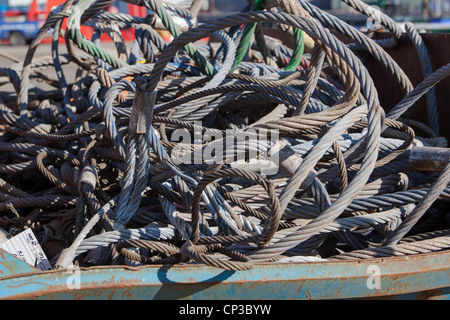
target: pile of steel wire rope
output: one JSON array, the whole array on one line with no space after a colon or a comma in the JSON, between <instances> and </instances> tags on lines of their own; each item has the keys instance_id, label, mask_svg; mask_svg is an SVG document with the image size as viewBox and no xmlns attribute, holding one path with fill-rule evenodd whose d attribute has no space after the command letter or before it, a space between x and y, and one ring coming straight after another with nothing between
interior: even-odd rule
<instances>
[{"instance_id":1,"label":"pile of steel wire rope","mask_svg":"<svg viewBox=\"0 0 450 320\"><path fill-rule=\"evenodd\" d=\"M31 227L55 269L77 266L199 263L230 270L247 270L259 263L313 257L322 260L361 259L426 253L450 249L450 215L447 209L449 191L450 165L433 172L416 170L410 163L410 151L416 147L447 147L447 140L440 136L435 85L450 74L450 63L433 70L428 51L413 24L406 24L406 31L419 54L425 80L415 87L385 48L394 46L404 33L391 18L380 12L378 26L392 37L379 41L304 0L283 0L243 2L241 13L217 18L213 23L197 23L201 1L194 0L190 7L181 7L158 0L124 1L148 9L146 18L106 10L112 0L69 0L52 11L30 45L23 63L3 54L14 63L8 68L0 68L0 74L15 91L0 97L0 229L7 238ZM405 97L387 114L381 105L373 79L357 54L365 50L393 75L389 80L400 85ZM428 120L421 122L410 118L416 102L426 94ZM264 33L263 24L276 26L292 40L293 48ZM36 49L52 30L49 56L35 57ZM342 0L365 15L372 16L372 8L358 0ZM127 43L122 36L122 30L133 30L135 39ZM354 42L344 44L331 31L343 34ZM158 30L164 28L174 39L166 42ZM91 39L82 33L81 25L93 28ZM114 51L104 45L104 34L112 40ZM76 66L75 78L68 76L66 66ZM67 52L62 53L60 43L64 43ZM416 128L425 134L417 137Z\"/></svg>"}]
</instances>

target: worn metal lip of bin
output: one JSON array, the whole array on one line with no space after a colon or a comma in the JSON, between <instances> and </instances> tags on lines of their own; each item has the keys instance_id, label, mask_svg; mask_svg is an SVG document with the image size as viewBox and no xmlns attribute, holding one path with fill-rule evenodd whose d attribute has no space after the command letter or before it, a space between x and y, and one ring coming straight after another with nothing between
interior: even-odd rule
<instances>
[{"instance_id":1,"label":"worn metal lip of bin","mask_svg":"<svg viewBox=\"0 0 450 320\"><path fill-rule=\"evenodd\" d=\"M0 299L160 299L231 300L269 299L273 300L296 299L363 299L367 298L398 299L448 299L450 295L450 250L438 252L397 257L344 261L265 263L258 264L250 271L229 271L196 264L176 265L150 265L134 267L124 266L99 266L76 269L41 271L34 268L5 252L0 252L2 260L0 271Z\"/></svg>"}]
</instances>

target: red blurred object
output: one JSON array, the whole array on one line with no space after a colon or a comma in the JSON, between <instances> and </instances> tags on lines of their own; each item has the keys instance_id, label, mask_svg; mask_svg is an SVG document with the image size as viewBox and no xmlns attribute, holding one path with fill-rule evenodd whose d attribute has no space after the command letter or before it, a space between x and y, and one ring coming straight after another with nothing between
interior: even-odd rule
<instances>
[{"instance_id":1,"label":"red blurred object","mask_svg":"<svg viewBox=\"0 0 450 320\"><path fill-rule=\"evenodd\" d=\"M145 17L147 13L146 9L145 7L132 4L127 4L128 12L129 15L140 17Z\"/></svg>"},{"instance_id":2,"label":"red blurred object","mask_svg":"<svg viewBox=\"0 0 450 320\"><path fill-rule=\"evenodd\" d=\"M16 17L22 15L22 14L23 13L18 10L8 10L3 13L3 16L8 17Z\"/></svg>"},{"instance_id":3,"label":"red blurred object","mask_svg":"<svg viewBox=\"0 0 450 320\"><path fill-rule=\"evenodd\" d=\"M38 4L37 0L32 0L27 12L25 12L18 10L8 10L3 13L3 17L8 17L14 19L23 17L24 19L26 16L26 22L40 22L40 27L44 23L49 14L52 9L61 5L66 1L64 0L47 0L44 7L41 9ZM140 17L144 17L147 15L147 11L145 7L129 4L128 3L127 9L128 13L134 16ZM126 29L121 31L122 36L125 41L131 41L135 40L134 29ZM81 26L80 31L87 39L91 39L94 29L87 26ZM118 8L110 4L105 10L116 13L119 12ZM101 41L109 42L113 40L105 33L101 35ZM43 43L51 43L52 39L50 35L40 41ZM64 19L61 27L64 31L67 27L67 19ZM63 43L64 39L60 38L59 42Z\"/></svg>"},{"instance_id":4,"label":"red blurred object","mask_svg":"<svg viewBox=\"0 0 450 320\"><path fill-rule=\"evenodd\" d=\"M44 15L44 18L46 18L52 9L64 3L66 1L64 0L47 0L47 2L44 11L40 12ZM81 26L80 30L83 35L88 39L90 39L93 33L93 29L89 27L85 26ZM67 19L65 19L62 24L61 28L64 30L67 28ZM42 40L43 43L50 43L51 41L51 37ZM59 42L63 43L64 39L60 38ZM37 0L32 0L35 1Z\"/></svg>"},{"instance_id":5,"label":"red blurred object","mask_svg":"<svg viewBox=\"0 0 450 320\"><path fill-rule=\"evenodd\" d=\"M39 9L37 4L37 0L33 0L30 5L29 10L27 13L27 20L30 21L34 21L38 20Z\"/></svg>"}]
</instances>

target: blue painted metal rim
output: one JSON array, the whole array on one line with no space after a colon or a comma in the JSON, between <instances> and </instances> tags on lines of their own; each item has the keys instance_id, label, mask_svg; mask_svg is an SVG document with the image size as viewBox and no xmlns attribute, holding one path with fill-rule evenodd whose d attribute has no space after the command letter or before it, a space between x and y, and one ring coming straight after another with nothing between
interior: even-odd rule
<instances>
[{"instance_id":1,"label":"blue painted metal rim","mask_svg":"<svg viewBox=\"0 0 450 320\"><path fill-rule=\"evenodd\" d=\"M171 266L153 265L138 267L114 266L102 266L69 270L35 271L31 266L29 271L21 274L9 275L0 278L0 299L7 299L133 299L195 299L200 300L229 299L345 299L387 297L414 293L423 298L448 298L450 294L450 250L440 252L399 257L370 259L354 261L339 261L296 263L267 263L259 264L249 271L228 271L206 266L192 264ZM3 259L2 265L8 262Z\"/></svg>"}]
</instances>

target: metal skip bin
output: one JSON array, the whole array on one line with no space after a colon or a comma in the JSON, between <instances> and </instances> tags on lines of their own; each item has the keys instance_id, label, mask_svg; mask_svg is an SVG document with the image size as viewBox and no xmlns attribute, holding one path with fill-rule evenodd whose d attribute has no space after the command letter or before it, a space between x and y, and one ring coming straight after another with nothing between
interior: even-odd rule
<instances>
[{"instance_id":1,"label":"metal skip bin","mask_svg":"<svg viewBox=\"0 0 450 320\"><path fill-rule=\"evenodd\" d=\"M0 95L1 170L1 213L9 211L4 222L15 236L33 227L51 244L46 248L53 267L35 251L29 262L5 249L7 242L0 241L0 299L75 300L209 300L450 299L450 279L449 148L450 128L447 124L450 43L448 34L422 34L421 39L428 49L433 72L424 77L414 43L396 27L386 24L396 39L385 39L375 30L363 35L302 0L303 15L281 0L273 1L283 5L283 12L260 10L240 13L187 30L170 30L175 39L169 45L144 22L149 21L167 29L174 28L166 9L185 22L196 16L181 8L161 5L160 1L146 0L146 9L152 7L152 19L121 15L90 4L94 1L82 0L70 11L71 1L66 2L40 33L54 27L53 53L55 57L62 19L69 18L66 40L90 51L49 60L27 58L20 77L15 68L0 68L0 75L9 79L18 95ZM203 164L178 164L167 154L178 146L165 135L174 130L208 133L200 137L201 143L214 143L213 135L230 131L234 133L256 128L273 129L283 137L274 143L265 137L266 152L284 153L275 174L256 174L252 163L231 162L228 167ZM117 43L118 58L77 32L77 27L86 21L98 29L98 39L105 30L118 37L120 28L111 29L102 22L126 17L119 26L138 28L132 54ZM434 86L440 131L421 123L427 118L427 101L419 98ZM78 82L70 84L70 90L59 90L68 85L60 66L76 61ZM28 79L42 79L58 88L46 97L43 90L30 86ZM412 230L432 205L436 201L437 219L426 220L424 229ZM36 70L54 65L61 85ZM224 29L247 33L238 48ZM282 21L290 29L264 30L261 26ZM249 44L253 36L273 35L257 42L267 50ZM323 25L331 25L349 39L337 38ZM295 51L282 44L283 35L294 42ZM30 232L28 241L38 247L37 239ZM212 46L214 35L224 46ZM197 50L193 43L207 46L207 50ZM422 168L408 171L414 163ZM433 160L438 148L442 157ZM149 46L151 36L158 47ZM260 144L248 144L259 151ZM45 222L53 225L39 229ZM187 153L194 158L194 148ZM401 119L412 112L412 118Z\"/></svg>"},{"instance_id":2,"label":"metal skip bin","mask_svg":"<svg viewBox=\"0 0 450 320\"><path fill-rule=\"evenodd\" d=\"M256 266L251 271L229 271L200 265L127 267L121 266L106 266L50 271L40 271L5 252L0 254L1 262L0 299L61 299L65 300L84 299L108 299L131 300L146 299L245 300L266 299L270 300L285 299L366 299L370 298L393 299L448 299L450 295L450 251L399 257L369 259L357 261L264 263Z\"/></svg>"}]
</instances>

